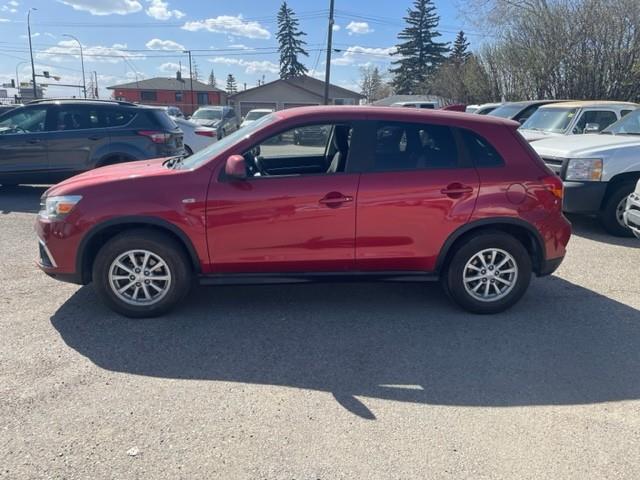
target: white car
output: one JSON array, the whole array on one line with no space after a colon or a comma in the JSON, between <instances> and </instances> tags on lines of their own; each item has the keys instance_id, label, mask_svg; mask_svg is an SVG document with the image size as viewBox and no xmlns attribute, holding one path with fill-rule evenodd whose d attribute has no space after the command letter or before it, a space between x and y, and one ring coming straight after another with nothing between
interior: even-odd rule
<instances>
[{"instance_id":1,"label":"white car","mask_svg":"<svg viewBox=\"0 0 640 480\"><path fill-rule=\"evenodd\" d=\"M592 101L580 101L576 102L567 102L555 103L542 106L520 127L519 131L527 141L532 142L559 136L600 132L640 106L634 103L626 102Z\"/></svg>"},{"instance_id":2,"label":"white car","mask_svg":"<svg viewBox=\"0 0 640 480\"><path fill-rule=\"evenodd\" d=\"M640 239L640 180L636 186L635 190L628 198L625 212L623 216L626 226L633 232L636 237Z\"/></svg>"},{"instance_id":3,"label":"white car","mask_svg":"<svg viewBox=\"0 0 640 480\"><path fill-rule=\"evenodd\" d=\"M398 102L391 104L391 107L418 108L421 109L436 109L438 105L437 102L425 101L405 101L403 102Z\"/></svg>"},{"instance_id":4,"label":"white car","mask_svg":"<svg viewBox=\"0 0 640 480\"><path fill-rule=\"evenodd\" d=\"M274 109L254 109L249 111L245 117L244 116L240 126L241 128L246 126L263 117L274 112Z\"/></svg>"},{"instance_id":5,"label":"white car","mask_svg":"<svg viewBox=\"0 0 640 480\"><path fill-rule=\"evenodd\" d=\"M502 105L502 103L485 103L487 104L475 105L468 105L465 110L466 113L473 113L482 115L486 115Z\"/></svg>"},{"instance_id":6,"label":"white car","mask_svg":"<svg viewBox=\"0 0 640 480\"><path fill-rule=\"evenodd\" d=\"M215 128L205 127L191 121L179 118L172 118L184 134L183 141L186 155L188 156L201 150L218 141L218 136Z\"/></svg>"}]
</instances>

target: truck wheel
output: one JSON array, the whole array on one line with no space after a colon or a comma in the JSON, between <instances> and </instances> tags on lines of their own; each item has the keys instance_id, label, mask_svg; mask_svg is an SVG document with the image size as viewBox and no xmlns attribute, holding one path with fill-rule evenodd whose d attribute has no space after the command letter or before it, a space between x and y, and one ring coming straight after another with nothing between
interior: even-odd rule
<instances>
[{"instance_id":1,"label":"truck wheel","mask_svg":"<svg viewBox=\"0 0 640 480\"><path fill-rule=\"evenodd\" d=\"M99 251L93 265L93 282L98 296L113 310L127 317L136 318L156 317L169 311L185 297L190 290L192 275L189 261L178 242L165 234L148 230L132 230L118 235L107 242Z\"/></svg>"},{"instance_id":2,"label":"truck wheel","mask_svg":"<svg viewBox=\"0 0 640 480\"><path fill-rule=\"evenodd\" d=\"M607 232L612 235L620 237L633 237L632 231L624 224L623 215L625 209L628 196L634 191L635 182L625 182L618 186L614 192L608 197L600 213L600 221Z\"/></svg>"},{"instance_id":3,"label":"truck wheel","mask_svg":"<svg viewBox=\"0 0 640 480\"><path fill-rule=\"evenodd\" d=\"M505 311L519 301L526 291L531 280L532 266L530 255L524 246L515 238L502 232L494 231L480 233L464 242L454 253L442 280L446 292L457 304L467 311L478 314L491 314Z\"/></svg>"}]
</instances>

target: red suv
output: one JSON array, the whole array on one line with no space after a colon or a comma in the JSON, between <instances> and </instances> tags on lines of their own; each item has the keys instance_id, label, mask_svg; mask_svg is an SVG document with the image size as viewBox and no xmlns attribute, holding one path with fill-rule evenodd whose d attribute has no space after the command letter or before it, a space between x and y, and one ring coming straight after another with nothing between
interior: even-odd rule
<instances>
[{"instance_id":1,"label":"red suv","mask_svg":"<svg viewBox=\"0 0 640 480\"><path fill-rule=\"evenodd\" d=\"M93 282L100 297L114 310L129 317L151 317L167 312L186 296L194 279L205 284L277 283L346 280L426 281L439 279L452 300L473 313L497 313L515 304L527 290L532 273L549 276L561 263L572 231L562 212L562 182L544 164L517 132L517 122L454 112L368 107L309 107L277 112L261 119L188 158L179 157L114 165L81 174L51 188L43 195L37 225L40 248L39 266L50 276L80 284ZM295 142L302 135L315 138L313 142Z\"/></svg>"}]
</instances>

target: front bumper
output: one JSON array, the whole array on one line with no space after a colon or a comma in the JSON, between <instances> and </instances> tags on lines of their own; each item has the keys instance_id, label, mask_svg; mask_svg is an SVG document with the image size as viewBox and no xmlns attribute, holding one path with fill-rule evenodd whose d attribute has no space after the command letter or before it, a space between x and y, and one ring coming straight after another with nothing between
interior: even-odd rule
<instances>
[{"instance_id":1,"label":"front bumper","mask_svg":"<svg viewBox=\"0 0 640 480\"><path fill-rule=\"evenodd\" d=\"M636 237L640 238L640 193L634 193L629 196L627 202L627 206L623 216L625 223L631 230Z\"/></svg>"},{"instance_id":2,"label":"front bumper","mask_svg":"<svg viewBox=\"0 0 640 480\"><path fill-rule=\"evenodd\" d=\"M35 231L37 235L38 249L38 257L35 263L42 271L51 277L62 281L79 284L83 283L81 277L77 271L75 254L77 250L81 235L79 231L72 225L63 221L49 221L38 216L35 225Z\"/></svg>"},{"instance_id":3,"label":"front bumper","mask_svg":"<svg viewBox=\"0 0 640 480\"><path fill-rule=\"evenodd\" d=\"M567 213L594 214L599 212L607 190L607 182L586 182L564 181L564 190L563 211Z\"/></svg>"}]
</instances>

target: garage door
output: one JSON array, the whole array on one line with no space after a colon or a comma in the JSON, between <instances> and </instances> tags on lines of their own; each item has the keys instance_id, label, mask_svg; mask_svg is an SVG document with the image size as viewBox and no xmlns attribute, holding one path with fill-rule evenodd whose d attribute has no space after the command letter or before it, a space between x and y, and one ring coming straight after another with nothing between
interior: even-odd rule
<instances>
[{"instance_id":1,"label":"garage door","mask_svg":"<svg viewBox=\"0 0 640 480\"><path fill-rule=\"evenodd\" d=\"M286 109L299 107L312 106L316 106L320 104L318 103L284 103L284 108Z\"/></svg>"},{"instance_id":2,"label":"garage door","mask_svg":"<svg viewBox=\"0 0 640 480\"><path fill-rule=\"evenodd\" d=\"M276 110L277 104L273 102L240 102L240 115L244 117L250 110L257 109L271 109Z\"/></svg>"}]
</instances>

